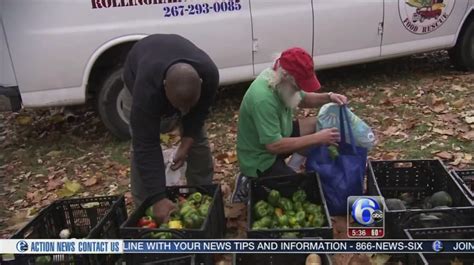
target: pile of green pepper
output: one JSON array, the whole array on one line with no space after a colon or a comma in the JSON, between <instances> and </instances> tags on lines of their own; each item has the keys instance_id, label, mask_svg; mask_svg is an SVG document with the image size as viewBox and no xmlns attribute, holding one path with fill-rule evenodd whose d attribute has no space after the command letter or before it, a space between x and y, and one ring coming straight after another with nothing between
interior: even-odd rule
<instances>
[{"instance_id":1,"label":"pile of green pepper","mask_svg":"<svg viewBox=\"0 0 474 265\"><path fill-rule=\"evenodd\" d=\"M201 227L208 213L212 201L212 197L203 194L199 192L196 192L189 195L187 198L180 196L176 201L178 209L171 214L170 219L168 223L164 223L159 226L159 229L197 229ZM149 237L156 239L172 239L172 234L168 232L152 232ZM156 220L153 215L153 210L151 206L145 211L145 216L140 219L138 226L146 228L151 228L148 226L141 226L141 220L150 218Z\"/></svg>"},{"instance_id":2,"label":"pile of green pepper","mask_svg":"<svg viewBox=\"0 0 474 265\"><path fill-rule=\"evenodd\" d=\"M280 192L276 190L271 190L269 193L266 201L261 200L256 203L253 208L255 219L252 225L252 230L271 229L296 229L308 227L321 227L324 223L324 214L321 206L307 201L307 195L304 190L300 189L292 194L291 199L281 196Z\"/></svg>"}]
</instances>

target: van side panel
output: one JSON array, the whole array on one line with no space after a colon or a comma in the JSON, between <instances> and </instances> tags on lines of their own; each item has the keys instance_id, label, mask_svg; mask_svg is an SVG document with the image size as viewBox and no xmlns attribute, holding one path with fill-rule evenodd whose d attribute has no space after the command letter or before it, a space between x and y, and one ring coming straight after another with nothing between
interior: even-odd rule
<instances>
[{"instance_id":1,"label":"van side panel","mask_svg":"<svg viewBox=\"0 0 474 265\"><path fill-rule=\"evenodd\" d=\"M25 107L72 104L85 103L86 96L84 76L94 54L101 47L119 38L134 35L147 35L157 33L172 33L179 34L189 39L208 53L220 69L240 68L241 76L252 77L252 42L249 5L248 1L241 1L242 5L239 11L225 12L211 12L207 14L165 17L164 6L175 5L180 3L152 4L104 8L94 8L94 3L117 3L128 2L153 3L162 1L137 1L41 0L30 1L16 0L3 0L3 18L6 35L8 40L17 80ZM49 93L57 90L60 93Z\"/></svg>"},{"instance_id":2,"label":"van side panel","mask_svg":"<svg viewBox=\"0 0 474 265\"><path fill-rule=\"evenodd\" d=\"M10 55L6 39L2 21L0 15L0 86L8 87L17 85ZM2 3L0 0L0 11L2 8Z\"/></svg>"}]
</instances>

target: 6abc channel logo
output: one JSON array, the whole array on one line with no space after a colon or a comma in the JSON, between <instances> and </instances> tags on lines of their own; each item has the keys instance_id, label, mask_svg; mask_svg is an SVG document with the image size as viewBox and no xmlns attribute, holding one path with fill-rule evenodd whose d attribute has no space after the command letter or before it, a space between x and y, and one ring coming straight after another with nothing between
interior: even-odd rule
<instances>
[{"instance_id":1,"label":"6abc channel logo","mask_svg":"<svg viewBox=\"0 0 474 265\"><path fill-rule=\"evenodd\" d=\"M348 199L348 227L357 228L384 228L384 209L383 198L380 196L349 196Z\"/></svg>"}]
</instances>

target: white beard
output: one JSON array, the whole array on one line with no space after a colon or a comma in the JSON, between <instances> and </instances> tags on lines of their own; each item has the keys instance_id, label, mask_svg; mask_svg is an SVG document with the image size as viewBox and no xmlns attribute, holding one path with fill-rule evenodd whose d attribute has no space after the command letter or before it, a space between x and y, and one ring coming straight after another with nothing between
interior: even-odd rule
<instances>
[{"instance_id":1,"label":"white beard","mask_svg":"<svg viewBox=\"0 0 474 265\"><path fill-rule=\"evenodd\" d=\"M300 103L302 99L301 95L299 91L295 91L290 85L277 85L277 90L282 100L287 107L292 109L296 109Z\"/></svg>"}]
</instances>

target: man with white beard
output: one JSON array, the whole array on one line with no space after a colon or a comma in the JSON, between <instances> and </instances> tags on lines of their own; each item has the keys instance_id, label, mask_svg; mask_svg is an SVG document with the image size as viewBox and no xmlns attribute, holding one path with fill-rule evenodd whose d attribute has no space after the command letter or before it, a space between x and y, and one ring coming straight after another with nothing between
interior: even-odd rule
<instances>
[{"instance_id":1,"label":"man with white beard","mask_svg":"<svg viewBox=\"0 0 474 265\"><path fill-rule=\"evenodd\" d=\"M237 147L237 154L240 166L241 174L237 179L232 198L232 202L246 202L248 193L248 178L295 174L294 170L286 164L285 159L295 152L303 151L309 147L316 145L333 145L340 141L340 136L337 128L324 129L316 133L316 117L310 117L293 121L294 110L298 107L307 108L315 108L330 102L334 102L342 105L347 103L347 97L334 93L315 93L321 86L316 76L312 57L304 50L300 48L292 48L283 52L275 62L272 68L265 69L252 83L245 95L241 104L238 124Z\"/></svg>"}]
</instances>

